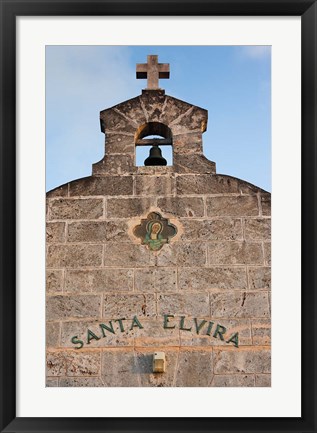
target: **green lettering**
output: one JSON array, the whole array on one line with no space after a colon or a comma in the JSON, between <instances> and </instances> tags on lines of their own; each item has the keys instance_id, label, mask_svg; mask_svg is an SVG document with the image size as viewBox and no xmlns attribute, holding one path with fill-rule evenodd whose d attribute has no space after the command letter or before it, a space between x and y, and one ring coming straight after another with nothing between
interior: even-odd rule
<instances>
[{"instance_id":1,"label":"green lettering","mask_svg":"<svg viewBox=\"0 0 317 433\"><path fill-rule=\"evenodd\" d=\"M79 344L79 347L75 347L75 349L81 349L84 345L83 341L78 339L78 338L79 337L75 336L71 338L71 342L74 344Z\"/></svg>"},{"instance_id":2,"label":"green lettering","mask_svg":"<svg viewBox=\"0 0 317 433\"><path fill-rule=\"evenodd\" d=\"M180 330L191 331L192 327L188 328L185 328L184 326L185 316L181 316L180 325Z\"/></svg>"},{"instance_id":3,"label":"green lettering","mask_svg":"<svg viewBox=\"0 0 317 433\"><path fill-rule=\"evenodd\" d=\"M122 319L117 319L114 321L119 323L120 331L123 332L126 330L124 329L122 321L127 319L123 318L120 318Z\"/></svg>"},{"instance_id":4,"label":"green lettering","mask_svg":"<svg viewBox=\"0 0 317 433\"><path fill-rule=\"evenodd\" d=\"M209 322L208 329L207 328L207 333L206 334L210 336L211 334L211 332L214 322Z\"/></svg>"},{"instance_id":5,"label":"green lettering","mask_svg":"<svg viewBox=\"0 0 317 433\"><path fill-rule=\"evenodd\" d=\"M92 331L88 329L87 332L87 344L90 344L90 342L92 339L99 340L100 338L95 335Z\"/></svg>"},{"instance_id":6,"label":"green lettering","mask_svg":"<svg viewBox=\"0 0 317 433\"><path fill-rule=\"evenodd\" d=\"M239 335L237 331L236 333L235 333L231 336L229 340L226 341L226 343L233 342L234 346L238 348L239 347L238 345L238 341Z\"/></svg>"},{"instance_id":7,"label":"green lettering","mask_svg":"<svg viewBox=\"0 0 317 433\"><path fill-rule=\"evenodd\" d=\"M109 321L109 326L108 326L104 324L99 324L100 327L102 331L103 335L104 338L106 336L104 330L106 330L114 334L115 334L115 330L114 332L112 321Z\"/></svg>"},{"instance_id":8,"label":"green lettering","mask_svg":"<svg viewBox=\"0 0 317 433\"><path fill-rule=\"evenodd\" d=\"M197 318L194 318L195 325L196 329L196 332L198 335L203 326L207 323L206 320L202 320L202 321L198 326Z\"/></svg>"},{"instance_id":9,"label":"green lettering","mask_svg":"<svg viewBox=\"0 0 317 433\"><path fill-rule=\"evenodd\" d=\"M217 325L215 332L214 331L213 337L217 338L217 335L219 335L221 340L224 341L224 339L223 335L226 331L226 328L218 324Z\"/></svg>"},{"instance_id":10,"label":"green lettering","mask_svg":"<svg viewBox=\"0 0 317 433\"><path fill-rule=\"evenodd\" d=\"M130 329L131 330L134 328L132 327L136 327L136 326L140 328L141 329L143 329L143 327L135 315L132 320L132 323Z\"/></svg>"},{"instance_id":11,"label":"green lettering","mask_svg":"<svg viewBox=\"0 0 317 433\"><path fill-rule=\"evenodd\" d=\"M169 318L174 318L174 315L164 315L164 326L163 324L164 329L173 329L175 328L175 324L174 326L168 326L169 320Z\"/></svg>"}]
</instances>

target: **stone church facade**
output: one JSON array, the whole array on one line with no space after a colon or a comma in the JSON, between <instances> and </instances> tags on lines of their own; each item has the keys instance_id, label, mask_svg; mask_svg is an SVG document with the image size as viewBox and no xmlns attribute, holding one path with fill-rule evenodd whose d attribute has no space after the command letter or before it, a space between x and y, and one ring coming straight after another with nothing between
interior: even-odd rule
<instances>
[{"instance_id":1,"label":"stone church facade","mask_svg":"<svg viewBox=\"0 0 317 433\"><path fill-rule=\"evenodd\" d=\"M202 136L207 126L207 111L198 107L167 95L152 82L141 95L100 112L101 128L105 135L105 157L93 166L91 176L70 182L47 193L47 254L46 309L47 386L128 387L166 386L171 387L237 387L270 386L270 279L270 194L248 182L229 176L216 173L216 166L203 155ZM135 146L158 143L173 145L173 166L135 166ZM155 141L152 136L163 137ZM158 73L158 78L166 78Z\"/></svg>"}]
</instances>

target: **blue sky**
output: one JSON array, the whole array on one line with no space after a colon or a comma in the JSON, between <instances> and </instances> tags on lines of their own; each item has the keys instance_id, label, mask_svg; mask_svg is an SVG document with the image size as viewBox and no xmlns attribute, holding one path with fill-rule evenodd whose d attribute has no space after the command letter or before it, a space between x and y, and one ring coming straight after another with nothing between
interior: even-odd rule
<instances>
[{"instance_id":1,"label":"blue sky","mask_svg":"<svg viewBox=\"0 0 317 433\"><path fill-rule=\"evenodd\" d=\"M91 166L104 156L104 134L100 132L99 113L102 110L139 95L146 86L146 80L135 79L135 63L146 63L147 54L158 54L160 63L170 63L170 79L160 80L160 86L170 95L208 110L208 121L207 130L203 135L203 147L205 156L216 163L217 173L231 175L248 181L266 190L271 192L271 48L263 46L46 46L46 191L50 190L69 181L91 175Z\"/></svg>"}]
</instances>

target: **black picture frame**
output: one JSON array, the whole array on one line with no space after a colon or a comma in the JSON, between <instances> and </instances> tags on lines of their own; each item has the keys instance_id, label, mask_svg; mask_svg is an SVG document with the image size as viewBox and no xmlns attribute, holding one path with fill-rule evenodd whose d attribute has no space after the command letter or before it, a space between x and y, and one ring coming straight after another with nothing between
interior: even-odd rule
<instances>
[{"instance_id":1,"label":"black picture frame","mask_svg":"<svg viewBox=\"0 0 317 433\"><path fill-rule=\"evenodd\" d=\"M179 431L202 432L272 432L292 432L311 433L317 431L316 372L316 311L316 240L316 195L317 179L316 175L317 79L316 73L317 57L317 1L307 0L184 0L159 1L99 0L32 0L0 0L1 50L0 54L1 76L1 136L0 157L1 171L0 192L1 196L0 233L0 272L1 284L0 313L1 325L0 404L0 432L144 432L174 432ZM16 177L16 54L16 16L95 16L99 15L152 16L198 16L202 15L225 16L301 16L301 29L302 116L301 176L302 256L301 264L302 274L302 416L298 418L203 418L20 418L16 416L16 350L15 346L16 324ZM292 345L292 335L285 335Z\"/></svg>"}]
</instances>

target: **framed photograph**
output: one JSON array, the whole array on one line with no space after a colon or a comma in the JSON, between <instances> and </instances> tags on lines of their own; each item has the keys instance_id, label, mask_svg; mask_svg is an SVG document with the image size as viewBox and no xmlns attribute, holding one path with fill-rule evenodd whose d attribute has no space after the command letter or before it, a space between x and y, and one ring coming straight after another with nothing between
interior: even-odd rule
<instances>
[{"instance_id":1,"label":"framed photograph","mask_svg":"<svg viewBox=\"0 0 317 433\"><path fill-rule=\"evenodd\" d=\"M316 320L315 234L316 56L316 1L270 1L182 3L63 2L45 1L40 3L1 1L1 46L1 204L1 432L45 431L207 431L315 432ZM271 231L271 190L272 194L272 236Z\"/></svg>"}]
</instances>

